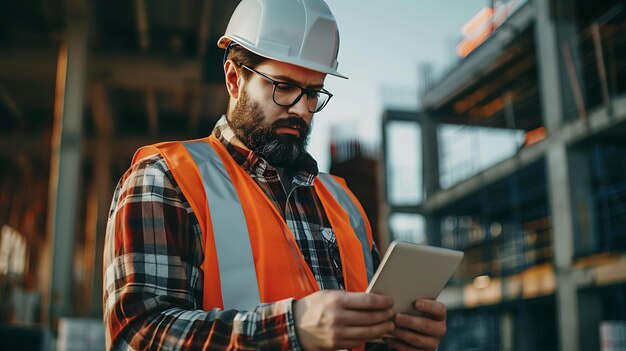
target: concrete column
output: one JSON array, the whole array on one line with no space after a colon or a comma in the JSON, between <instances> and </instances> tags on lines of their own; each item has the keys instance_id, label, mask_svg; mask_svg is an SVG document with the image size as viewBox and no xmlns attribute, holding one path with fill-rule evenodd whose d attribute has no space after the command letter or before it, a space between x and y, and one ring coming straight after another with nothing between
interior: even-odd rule
<instances>
[{"instance_id":1,"label":"concrete column","mask_svg":"<svg viewBox=\"0 0 626 351\"><path fill-rule=\"evenodd\" d=\"M422 139L422 152L423 168L422 166L423 177L424 199L425 199L441 189L440 182L439 157L439 142L437 130L438 124L434 119L427 115L421 114L419 117L419 122L421 127Z\"/></svg>"},{"instance_id":2,"label":"concrete column","mask_svg":"<svg viewBox=\"0 0 626 351\"><path fill-rule=\"evenodd\" d=\"M422 157L422 161L423 197L424 201L435 193L440 190L439 171L439 150L437 130L437 124L427 115L421 114L418 119L421 127ZM441 218L432 214L427 214L425 220L425 228L428 245L441 246L441 237L440 233L441 223Z\"/></svg>"},{"instance_id":3,"label":"concrete column","mask_svg":"<svg viewBox=\"0 0 626 351\"><path fill-rule=\"evenodd\" d=\"M601 311L597 296L579 293L575 270L573 270L573 259L577 252L588 252L596 249L595 209L588 152L567 148L563 145L552 145L548 154L548 168L553 226L553 246L557 285L557 301L559 328L561 350L588 350L590 345L598 346L598 327Z\"/></svg>"},{"instance_id":4,"label":"concrete column","mask_svg":"<svg viewBox=\"0 0 626 351\"><path fill-rule=\"evenodd\" d=\"M560 344L561 350L578 351L580 330L577 296L577 286L572 273L572 263L574 252L574 214L572 210L571 190L572 186L568 170L567 153L565 145L552 145L548 152L547 158L550 205L552 216L554 261L557 284L557 304Z\"/></svg>"},{"instance_id":5,"label":"concrete column","mask_svg":"<svg viewBox=\"0 0 626 351\"><path fill-rule=\"evenodd\" d=\"M98 151L94 167L95 170L90 191L88 209L92 211L89 217L91 223L87 223L87 237L85 241L85 250L89 251L92 265L89 270L89 281L90 301L88 314L92 317L97 318L102 315L102 295L103 287L102 282L104 241L109 210L113 189L111 182L111 156L110 143L112 139L106 136L100 136L96 146Z\"/></svg>"},{"instance_id":6,"label":"concrete column","mask_svg":"<svg viewBox=\"0 0 626 351\"><path fill-rule=\"evenodd\" d=\"M500 346L502 350L514 350L514 320L512 315L510 311L503 311L500 315L500 336L501 342Z\"/></svg>"},{"instance_id":7,"label":"concrete column","mask_svg":"<svg viewBox=\"0 0 626 351\"><path fill-rule=\"evenodd\" d=\"M437 130L438 124L433 118L425 114L420 114L418 118L421 127L422 157L422 172L424 199L425 200L441 189L440 182L439 157L439 142ZM427 240L429 245L441 246L441 217L434 214L427 214L425 219Z\"/></svg>"},{"instance_id":8,"label":"concrete column","mask_svg":"<svg viewBox=\"0 0 626 351\"><path fill-rule=\"evenodd\" d=\"M67 29L59 53L57 68L53 138L51 148L51 166L49 192L48 228L49 232L46 256L49 260L49 272L46 276L47 286L43 301L43 322L54 327L60 316L72 315L72 280L75 236L82 169L81 167L84 93L87 58L88 8L88 0L67 2Z\"/></svg>"},{"instance_id":9,"label":"concrete column","mask_svg":"<svg viewBox=\"0 0 626 351\"><path fill-rule=\"evenodd\" d=\"M577 287L571 272L572 261L574 253L574 215L572 205L571 191L572 187L566 146L553 139L547 139L551 142L547 154L547 175L550 206L552 218L554 261L557 284L557 318L558 324L560 349L564 351L580 351L579 339L580 331L577 297ZM560 0L535 0L536 15L535 20L535 38L543 116L544 124L548 130L548 137L562 126L564 119L562 89L561 91L562 73L559 60L559 50L560 44L555 22L551 16L551 8L552 2Z\"/></svg>"},{"instance_id":10,"label":"concrete column","mask_svg":"<svg viewBox=\"0 0 626 351\"><path fill-rule=\"evenodd\" d=\"M382 143L383 151L382 174L383 172L382 183L383 197L385 201L383 201L384 205L381 209L381 225L382 233L386 233L386 240L385 247L379 248L381 254L387 250L388 244L392 239L391 236L392 231L390 223L391 215L392 213L390 203L391 195L390 197L389 177L390 173L389 150L389 125L393 122L389 117L392 112L388 112L383 115L382 124Z\"/></svg>"},{"instance_id":11,"label":"concrete column","mask_svg":"<svg viewBox=\"0 0 626 351\"><path fill-rule=\"evenodd\" d=\"M113 193L113 186L111 182L111 143L113 139L113 131L115 130L114 117L109 97L105 85L100 82L91 82L90 86L92 114L94 118L97 134L97 153L93 161L95 170L92 181L92 187L89 202L92 212L90 218L91 222L87 224L91 247L86 248L93 251L94 267L91 277L91 309L89 314L93 317L99 317L102 313L102 281L104 240L110 204Z\"/></svg>"},{"instance_id":12,"label":"concrete column","mask_svg":"<svg viewBox=\"0 0 626 351\"><path fill-rule=\"evenodd\" d=\"M441 233L441 223L442 217L435 215L431 214L426 216L425 217L425 228L427 240L427 244L433 246L442 246Z\"/></svg>"},{"instance_id":13,"label":"concrete column","mask_svg":"<svg viewBox=\"0 0 626 351\"><path fill-rule=\"evenodd\" d=\"M538 67L542 107L543 119L545 127L551 132L557 131L562 122L563 117L561 95L561 82L560 67L558 49L559 45L557 37L556 25L550 17L550 4L551 0L535 0L535 7L536 11L535 22L535 32L536 52Z\"/></svg>"}]
</instances>

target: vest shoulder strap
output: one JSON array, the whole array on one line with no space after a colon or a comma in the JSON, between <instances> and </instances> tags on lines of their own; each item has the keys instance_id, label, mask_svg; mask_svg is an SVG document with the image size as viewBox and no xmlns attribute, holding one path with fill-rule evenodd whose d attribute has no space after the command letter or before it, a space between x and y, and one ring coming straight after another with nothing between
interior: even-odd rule
<instances>
[{"instance_id":1,"label":"vest shoulder strap","mask_svg":"<svg viewBox=\"0 0 626 351\"><path fill-rule=\"evenodd\" d=\"M193 159L200 174L209 207L210 216L212 223L219 270L223 304L225 309L234 308L242 310L251 310L261 303L253 255L245 217L239 196L227 172L223 161L211 145L205 141L192 141L183 143ZM244 283L246 288L242 289Z\"/></svg>"},{"instance_id":2,"label":"vest shoulder strap","mask_svg":"<svg viewBox=\"0 0 626 351\"><path fill-rule=\"evenodd\" d=\"M223 308L227 309L250 310L259 305L261 301L251 245L246 222L239 196L227 172L223 161L207 138L189 141L161 143L141 148L134 156L133 163L148 156L159 153L163 156L179 186L190 202L204 233L208 230L207 226L211 226L215 248ZM203 189L203 197L196 189ZM242 289L242 281L247 288ZM210 223L204 223L207 218Z\"/></svg>"},{"instance_id":3,"label":"vest shoulder strap","mask_svg":"<svg viewBox=\"0 0 626 351\"><path fill-rule=\"evenodd\" d=\"M372 279L374 272L373 261L371 253L372 245L372 237L370 225L359 202L349 189L342 178L323 173L319 173L318 178L329 191L340 205L348 214L350 223L355 233L361 244L365 263L368 283Z\"/></svg>"}]
</instances>

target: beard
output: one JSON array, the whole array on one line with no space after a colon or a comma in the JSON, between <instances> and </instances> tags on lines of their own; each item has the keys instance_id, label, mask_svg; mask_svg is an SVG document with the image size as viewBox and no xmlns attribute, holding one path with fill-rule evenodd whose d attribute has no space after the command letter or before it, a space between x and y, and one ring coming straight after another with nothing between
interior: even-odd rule
<instances>
[{"instance_id":1,"label":"beard","mask_svg":"<svg viewBox=\"0 0 626 351\"><path fill-rule=\"evenodd\" d=\"M265 159L270 165L292 169L302 164L307 155L306 150L310 133L310 127L301 118L292 116L279 119L269 125L265 124L266 118L259 104L251 99L243 89L241 95L228 120L230 126L239 140L252 151ZM290 135L277 135L274 130L281 127L297 127L300 132L300 136Z\"/></svg>"}]
</instances>

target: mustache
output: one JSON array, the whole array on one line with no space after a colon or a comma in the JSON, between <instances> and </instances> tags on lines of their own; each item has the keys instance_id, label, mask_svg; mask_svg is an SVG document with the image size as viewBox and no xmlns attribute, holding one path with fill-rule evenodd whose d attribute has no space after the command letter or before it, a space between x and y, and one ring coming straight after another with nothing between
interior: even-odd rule
<instances>
[{"instance_id":1,"label":"mustache","mask_svg":"<svg viewBox=\"0 0 626 351\"><path fill-rule=\"evenodd\" d=\"M275 129L283 127L292 128L300 130L301 135L307 135L309 131L309 127L307 123L303 119L296 117L287 117L289 118L280 119L276 121L271 124L271 130L275 130Z\"/></svg>"}]
</instances>

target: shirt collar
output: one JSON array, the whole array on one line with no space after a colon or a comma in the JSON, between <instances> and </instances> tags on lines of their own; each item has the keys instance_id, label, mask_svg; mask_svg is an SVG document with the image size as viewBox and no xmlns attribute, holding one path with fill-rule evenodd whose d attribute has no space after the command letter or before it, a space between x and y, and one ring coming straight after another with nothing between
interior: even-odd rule
<instances>
[{"instance_id":1,"label":"shirt collar","mask_svg":"<svg viewBox=\"0 0 626 351\"><path fill-rule=\"evenodd\" d=\"M278 173L276 167L272 166L262 157L248 149L235 134L229 124L225 115L223 115L216 124L212 133L226 148L235 161L249 174L253 177L267 177L269 171L273 175ZM293 184L296 185L308 186L312 185L314 180L318 173L317 163L308 152L305 155L305 159L301 166L296 172L293 178Z\"/></svg>"}]
</instances>

